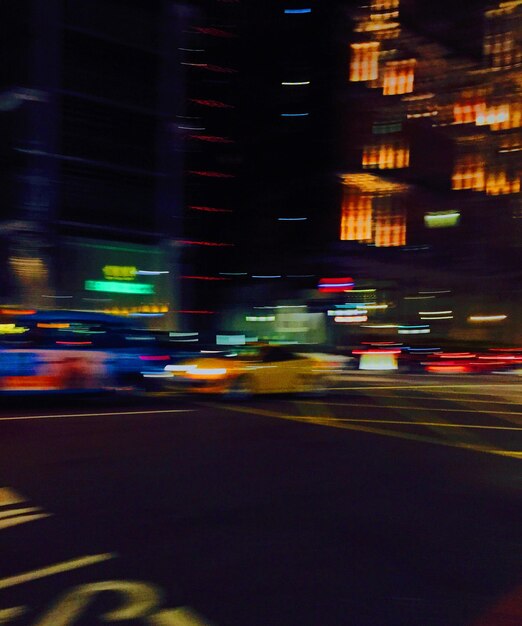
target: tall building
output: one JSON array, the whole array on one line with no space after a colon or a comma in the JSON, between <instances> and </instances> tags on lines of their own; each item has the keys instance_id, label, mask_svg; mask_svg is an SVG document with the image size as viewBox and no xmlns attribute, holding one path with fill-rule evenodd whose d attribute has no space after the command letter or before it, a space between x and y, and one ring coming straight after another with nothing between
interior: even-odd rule
<instances>
[{"instance_id":1,"label":"tall building","mask_svg":"<svg viewBox=\"0 0 522 626\"><path fill-rule=\"evenodd\" d=\"M166 0L21 0L15 3L2 1L2 78L0 101L2 132L1 232L4 246L2 298L4 302L112 311L125 314L165 316L165 324L173 324L172 311L176 311L175 237L181 203L181 154L172 125L183 93L182 68L178 61L178 43L186 14L176 3Z\"/></svg>"},{"instance_id":2,"label":"tall building","mask_svg":"<svg viewBox=\"0 0 522 626\"><path fill-rule=\"evenodd\" d=\"M312 255L324 239L324 217L329 203L326 191L331 173L329 135L327 130L332 122L325 87L331 78L326 61L330 52L329 45L317 46L327 33L328 9L313 0L303 8L293 8L292 4L273 1L218 2L214 0L193 2L194 20L185 32L181 62L187 73L186 105L177 122L177 131L185 140L186 154L185 217L182 241L183 275L182 286L192 315L201 317L232 305L240 298L246 302L286 293L290 297L305 281L310 280Z\"/></svg>"}]
</instances>

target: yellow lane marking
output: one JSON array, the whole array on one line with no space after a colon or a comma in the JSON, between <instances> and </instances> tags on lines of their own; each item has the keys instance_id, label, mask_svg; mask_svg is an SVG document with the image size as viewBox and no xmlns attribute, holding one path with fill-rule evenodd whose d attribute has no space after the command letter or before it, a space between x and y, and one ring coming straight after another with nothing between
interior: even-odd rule
<instances>
[{"instance_id":1,"label":"yellow lane marking","mask_svg":"<svg viewBox=\"0 0 522 626\"><path fill-rule=\"evenodd\" d=\"M476 390L486 387L489 388L497 388L514 390L514 383L484 383L440 385L427 384L417 383L418 384L406 385L389 385L385 386L377 385L375 386L371 385L343 387L328 387L327 390L337 391L348 390L363 390L367 391L376 390L389 390L412 389L418 390L423 389L443 389L447 392L451 392L451 389L459 389L472 388Z\"/></svg>"},{"instance_id":2,"label":"yellow lane marking","mask_svg":"<svg viewBox=\"0 0 522 626\"><path fill-rule=\"evenodd\" d=\"M450 402L460 401L468 403L495 404L515 404L515 401L511 400L497 400L493 399L489 400L485 400L469 399L465 396L459 395L461 396L445 397L434 396L429 398L429 401L452 401ZM426 400L428 399L413 395L391 394L379 394L374 396L366 396L368 397L377 399L386 398L392 398L401 400L403 399ZM301 403L306 404L326 404L318 400L300 400ZM341 403L327 402L328 405L341 405ZM460 392L455 392L456 394Z\"/></svg>"},{"instance_id":3,"label":"yellow lane marking","mask_svg":"<svg viewBox=\"0 0 522 626\"><path fill-rule=\"evenodd\" d=\"M15 504L22 503L26 500L15 491L9 488L5 487L0 487L0 507L9 506Z\"/></svg>"},{"instance_id":4,"label":"yellow lane marking","mask_svg":"<svg viewBox=\"0 0 522 626\"><path fill-rule=\"evenodd\" d=\"M496 454L515 458L521 458L522 460L522 451L514 451L500 450L496 452Z\"/></svg>"},{"instance_id":5,"label":"yellow lane marking","mask_svg":"<svg viewBox=\"0 0 522 626\"><path fill-rule=\"evenodd\" d=\"M455 428L474 429L497 430L522 431L522 426L516 427L466 424L459 424L444 422L418 421L404 420L361 419L351 418L322 417L321 416L299 416L299 420L313 421L336 422L336 421L352 423L390 424L399 425L426 426L432 427Z\"/></svg>"},{"instance_id":6,"label":"yellow lane marking","mask_svg":"<svg viewBox=\"0 0 522 626\"><path fill-rule=\"evenodd\" d=\"M47 513L40 513L42 514L29 515L14 517L7 519L0 520L0 530L19 525L33 521L50 517L53 514Z\"/></svg>"},{"instance_id":7,"label":"yellow lane marking","mask_svg":"<svg viewBox=\"0 0 522 626\"><path fill-rule=\"evenodd\" d=\"M0 579L0 589L4 589L50 576L92 565L112 559L116 557L116 553L104 553L106 554L90 555L62 562L49 566L41 568L6 578Z\"/></svg>"},{"instance_id":8,"label":"yellow lane marking","mask_svg":"<svg viewBox=\"0 0 522 626\"><path fill-rule=\"evenodd\" d=\"M13 509L0 512L0 519L11 517L18 515L37 512L41 512L41 507L25 507L27 508Z\"/></svg>"},{"instance_id":9,"label":"yellow lane marking","mask_svg":"<svg viewBox=\"0 0 522 626\"><path fill-rule=\"evenodd\" d=\"M7 421L40 420L38 419L68 418L97 417L112 416L139 415L168 414L177 413L192 412L194 409L165 409L163 410L126 411L114 412L90 413L66 414L34 415L28 416L4 417L0 418L0 422Z\"/></svg>"},{"instance_id":10,"label":"yellow lane marking","mask_svg":"<svg viewBox=\"0 0 522 626\"><path fill-rule=\"evenodd\" d=\"M163 610L149 618L149 623L153 626L210 626L210 622L204 620L191 609L188 607L178 607L180 608Z\"/></svg>"},{"instance_id":11,"label":"yellow lane marking","mask_svg":"<svg viewBox=\"0 0 522 626\"><path fill-rule=\"evenodd\" d=\"M8 609L4 609L0 610L0 624L7 623L19 617L25 613L27 609L21 606L19 607L15 607Z\"/></svg>"},{"instance_id":12,"label":"yellow lane marking","mask_svg":"<svg viewBox=\"0 0 522 626\"><path fill-rule=\"evenodd\" d=\"M369 409L381 408L403 410L415 410L419 411L442 412L474 413L485 414L492 414L492 411L477 409L467 409L463 407L459 408L444 408L424 407L412 405L413 406L403 406L382 404L378 406L369 406L358 403L340 403L328 402L326 406L336 406L355 407ZM510 411L499 411L495 410L493 415L522 415L522 412Z\"/></svg>"},{"instance_id":13,"label":"yellow lane marking","mask_svg":"<svg viewBox=\"0 0 522 626\"><path fill-rule=\"evenodd\" d=\"M322 419L312 417L308 419L304 419L299 416L294 416L261 409L234 406L221 404L213 404L214 408L226 409L235 412L246 414L252 414L284 420L316 425L345 430L349 430L384 436L393 438L397 438L455 448L496 455L509 456L515 458L520 458L518 450L514 453L510 453L510 451L474 444L441 440L422 435L379 428L372 428L359 424L355 425L331 418Z\"/></svg>"}]
</instances>

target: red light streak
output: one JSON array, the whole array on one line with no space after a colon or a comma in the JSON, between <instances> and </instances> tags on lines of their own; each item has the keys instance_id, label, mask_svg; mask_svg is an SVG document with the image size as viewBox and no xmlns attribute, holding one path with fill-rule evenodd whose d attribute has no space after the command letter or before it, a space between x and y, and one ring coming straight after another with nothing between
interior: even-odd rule
<instances>
[{"instance_id":1,"label":"red light streak","mask_svg":"<svg viewBox=\"0 0 522 626\"><path fill-rule=\"evenodd\" d=\"M170 356L168 355L154 355L150 356L139 356L140 361L141 360L148 361L161 361L170 360Z\"/></svg>"},{"instance_id":2,"label":"red light streak","mask_svg":"<svg viewBox=\"0 0 522 626\"><path fill-rule=\"evenodd\" d=\"M353 356L354 355L358 355L371 354L373 355L378 354L400 354L402 350L391 350L383 349L381 350L356 350L352 351Z\"/></svg>"},{"instance_id":3,"label":"red light streak","mask_svg":"<svg viewBox=\"0 0 522 626\"><path fill-rule=\"evenodd\" d=\"M235 141L225 137L206 135L190 135L190 138L202 141L213 143L224 143L226 144L235 143Z\"/></svg>"},{"instance_id":4,"label":"red light streak","mask_svg":"<svg viewBox=\"0 0 522 626\"><path fill-rule=\"evenodd\" d=\"M207 177L224 178L235 178L235 175L221 172L213 171L196 171L190 170L189 173L195 175Z\"/></svg>"},{"instance_id":5,"label":"red light streak","mask_svg":"<svg viewBox=\"0 0 522 626\"><path fill-rule=\"evenodd\" d=\"M31 315L36 313L36 310L31 310L27 309L27 310L22 309L18 310L14 309L0 309L0 314L7 315Z\"/></svg>"},{"instance_id":6,"label":"red light streak","mask_svg":"<svg viewBox=\"0 0 522 626\"><path fill-rule=\"evenodd\" d=\"M237 35L228 31L223 30L212 27L195 27L195 31L200 33L218 37L231 38L237 37Z\"/></svg>"},{"instance_id":7,"label":"red light streak","mask_svg":"<svg viewBox=\"0 0 522 626\"><path fill-rule=\"evenodd\" d=\"M88 345L92 345L92 341L77 341L79 342L73 341L56 341L55 343L59 345L69 345L73 346Z\"/></svg>"},{"instance_id":8,"label":"red light streak","mask_svg":"<svg viewBox=\"0 0 522 626\"><path fill-rule=\"evenodd\" d=\"M217 108L235 108L235 106L220 101L208 99L197 99L191 98L190 101L200 105L205 106Z\"/></svg>"},{"instance_id":9,"label":"red light streak","mask_svg":"<svg viewBox=\"0 0 522 626\"><path fill-rule=\"evenodd\" d=\"M206 241L186 240L178 240L177 243L185 245L197 245L201 246L222 247L231 247L235 245L231 243L215 242Z\"/></svg>"},{"instance_id":10,"label":"red light streak","mask_svg":"<svg viewBox=\"0 0 522 626\"><path fill-rule=\"evenodd\" d=\"M230 68L221 66L211 65L205 65L206 69L217 73L225 73L230 74L237 73L237 70Z\"/></svg>"},{"instance_id":11,"label":"red light streak","mask_svg":"<svg viewBox=\"0 0 522 626\"><path fill-rule=\"evenodd\" d=\"M188 207L189 209L194 210L207 212L224 213L232 213L233 211L229 209L213 208L215 207L197 206L193 205Z\"/></svg>"}]
</instances>

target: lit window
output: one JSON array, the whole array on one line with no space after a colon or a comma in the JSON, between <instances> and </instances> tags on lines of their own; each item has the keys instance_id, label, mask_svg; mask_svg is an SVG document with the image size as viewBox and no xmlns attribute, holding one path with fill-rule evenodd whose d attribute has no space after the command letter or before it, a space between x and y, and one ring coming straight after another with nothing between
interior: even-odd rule
<instances>
[{"instance_id":1,"label":"lit window","mask_svg":"<svg viewBox=\"0 0 522 626\"><path fill-rule=\"evenodd\" d=\"M341 228L340 239L344 241L349 241L368 242L372 240L372 198L368 195L360 195L349 189L343 189L343 196L341 212Z\"/></svg>"},{"instance_id":2,"label":"lit window","mask_svg":"<svg viewBox=\"0 0 522 626\"><path fill-rule=\"evenodd\" d=\"M501 104L499 105L495 105L488 107L484 107L481 111L477 111L475 122L477 126L482 126L489 125L492 130L496 130L510 128L510 104Z\"/></svg>"},{"instance_id":3,"label":"lit window","mask_svg":"<svg viewBox=\"0 0 522 626\"><path fill-rule=\"evenodd\" d=\"M453 108L454 123L456 124L475 123L479 116L485 114L486 105L484 101L476 101L470 100L467 101L456 103Z\"/></svg>"},{"instance_id":4,"label":"lit window","mask_svg":"<svg viewBox=\"0 0 522 626\"><path fill-rule=\"evenodd\" d=\"M507 174L505 170L497 170L495 171L488 172L486 179L486 193L489 195L500 195L516 193L520 193L520 180L519 176L511 176Z\"/></svg>"},{"instance_id":5,"label":"lit window","mask_svg":"<svg viewBox=\"0 0 522 626\"><path fill-rule=\"evenodd\" d=\"M457 190L466 190L483 191L485 188L485 168L484 161L481 157L473 156L465 156L457 159L454 168L452 179L452 189Z\"/></svg>"},{"instance_id":6,"label":"lit window","mask_svg":"<svg viewBox=\"0 0 522 626\"><path fill-rule=\"evenodd\" d=\"M372 0L371 7L372 11L384 11L398 9L399 7L399 0Z\"/></svg>"},{"instance_id":7,"label":"lit window","mask_svg":"<svg viewBox=\"0 0 522 626\"><path fill-rule=\"evenodd\" d=\"M404 210L390 207L381 207L376 209L375 213L374 236L374 242L376 247L392 247L401 246L406 244L406 214Z\"/></svg>"},{"instance_id":8,"label":"lit window","mask_svg":"<svg viewBox=\"0 0 522 626\"><path fill-rule=\"evenodd\" d=\"M401 169L409 166L409 147L401 143L387 143L383 144L376 144L365 147L363 151L362 165L364 169Z\"/></svg>"},{"instance_id":9,"label":"lit window","mask_svg":"<svg viewBox=\"0 0 522 626\"><path fill-rule=\"evenodd\" d=\"M415 59L407 59L409 60L393 61L386 63L383 85L383 95L398 95L412 92L414 83L414 71L416 62Z\"/></svg>"},{"instance_id":10,"label":"lit window","mask_svg":"<svg viewBox=\"0 0 522 626\"><path fill-rule=\"evenodd\" d=\"M350 72L349 81L354 82L376 80L378 77L379 42L368 42L366 43L353 43L350 45L351 49Z\"/></svg>"}]
</instances>

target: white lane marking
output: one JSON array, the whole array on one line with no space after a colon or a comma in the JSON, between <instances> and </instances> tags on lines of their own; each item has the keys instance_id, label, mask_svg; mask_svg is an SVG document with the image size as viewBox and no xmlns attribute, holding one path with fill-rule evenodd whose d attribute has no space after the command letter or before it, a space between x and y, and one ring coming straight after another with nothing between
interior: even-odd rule
<instances>
[{"instance_id":1,"label":"white lane marking","mask_svg":"<svg viewBox=\"0 0 522 626\"><path fill-rule=\"evenodd\" d=\"M0 579L0 589L4 589L43 578L103 562L117 557L116 553L104 553L106 554L90 555L66 561L20 574Z\"/></svg>"},{"instance_id":2,"label":"white lane marking","mask_svg":"<svg viewBox=\"0 0 522 626\"><path fill-rule=\"evenodd\" d=\"M35 415L10 417L1 417L0 422L7 421L13 421L34 420L60 418L71 418L94 417L134 415L146 415L161 414L178 413L193 412L195 409L169 409L165 410L156 410L134 411L109 412L97 413L65 414Z\"/></svg>"},{"instance_id":3,"label":"white lane marking","mask_svg":"<svg viewBox=\"0 0 522 626\"><path fill-rule=\"evenodd\" d=\"M25 502L25 498L23 497L15 491L7 487L0 487L0 507L8 506Z\"/></svg>"}]
</instances>

